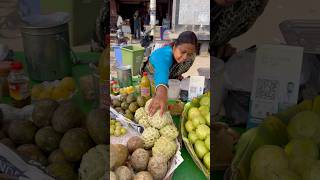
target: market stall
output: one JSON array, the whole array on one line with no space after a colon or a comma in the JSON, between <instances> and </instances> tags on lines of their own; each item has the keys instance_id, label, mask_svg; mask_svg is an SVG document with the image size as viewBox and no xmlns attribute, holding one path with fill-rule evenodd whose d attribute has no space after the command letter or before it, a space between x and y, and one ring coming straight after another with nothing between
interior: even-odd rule
<instances>
[{"instance_id":1,"label":"market stall","mask_svg":"<svg viewBox=\"0 0 320 180\"><path fill-rule=\"evenodd\" d=\"M221 84L218 88L218 103L215 107L219 107L215 114L215 120L228 123L232 128L241 134L239 140L231 148L235 150L228 167L213 172L213 176L218 179L238 180L245 179L313 179L319 178L319 148L318 139L320 118L319 113L319 74L318 67L319 63L318 48L319 21L313 20L286 20L279 25L287 44L277 45L262 45L239 52L229 59L228 63L222 63L224 77Z\"/></svg>"},{"instance_id":2,"label":"market stall","mask_svg":"<svg viewBox=\"0 0 320 180\"><path fill-rule=\"evenodd\" d=\"M153 157L160 151L165 152L169 151L165 161L168 166L164 172L162 178L171 179L204 179L209 178L209 156L206 157L206 167L203 161L197 160L192 144L189 144L189 148L186 148L182 139L188 139L188 137L182 137L182 128L184 129L184 121L181 115L187 105L190 81L194 83L197 79L194 80L187 78L181 81L172 79L169 80L169 107L170 111L166 112L165 118L160 118L159 115L153 115L156 117L149 117L146 112L148 109L147 107L154 92L152 84L146 74L141 77L138 71L138 67L140 67L144 57L144 49L135 44L121 47L118 49L114 48L114 51L110 53L115 55L115 64L111 66L111 81L110 81L112 105L111 110L113 118L111 120L115 125L110 129L111 139L111 144L121 144L125 147L130 145L130 138L135 138L139 137L145 144L141 147L147 150L151 150ZM208 117L206 122L203 114L202 123L210 124L210 118L209 108L210 100L210 96L206 95L206 100L203 100L204 106L204 114ZM172 144L172 149L166 149L159 143L165 140ZM196 97L204 93L205 77L201 78L203 84L201 93L196 93ZM210 139L207 139L204 149L206 154L209 152L208 150ZM144 170L147 170L151 173L155 173L153 169L145 166ZM122 59L118 60L117 54L116 50L120 50L120 56ZM142 169L133 168L136 174ZM114 167L113 171L117 174L117 167ZM210 136L205 133L203 138ZM125 161L130 164L137 162ZM128 156L135 156L134 152ZM130 166L124 162L122 165ZM164 149L158 150L159 146ZM205 138L200 142L204 143ZM208 128L206 124L203 128ZM122 133L120 126L123 128Z\"/></svg>"}]
</instances>

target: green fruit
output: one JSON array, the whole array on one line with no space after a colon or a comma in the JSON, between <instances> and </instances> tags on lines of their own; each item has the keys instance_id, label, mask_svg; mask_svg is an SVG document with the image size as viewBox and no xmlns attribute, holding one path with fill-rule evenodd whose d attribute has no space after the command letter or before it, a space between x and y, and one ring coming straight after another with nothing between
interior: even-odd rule
<instances>
[{"instance_id":1,"label":"green fruit","mask_svg":"<svg viewBox=\"0 0 320 180\"><path fill-rule=\"evenodd\" d=\"M138 96L137 99L137 103L140 107L144 107L146 102L145 98L142 96Z\"/></svg>"},{"instance_id":2,"label":"green fruit","mask_svg":"<svg viewBox=\"0 0 320 180\"><path fill-rule=\"evenodd\" d=\"M114 133L114 135L118 137L119 136L121 135L121 129L116 129Z\"/></svg>"},{"instance_id":3,"label":"green fruit","mask_svg":"<svg viewBox=\"0 0 320 180\"><path fill-rule=\"evenodd\" d=\"M114 130L116 126L115 125L111 125L110 128L111 129L113 129Z\"/></svg>"},{"instance_id":4,"label":"green fruit","mask_svg":"<svg viewBox=\"0 0 320 180\"><path fill-rule=\"evenodd\" d=\"M194 127L197 127L202 124L206 124L206 120L200 115L201 116L198 116L192 119L192 124L193 122Z\"/></svg>"},{"instance_id":5,"label":"green fruit","mask_svg":"<svg viewBox=\"0 0 320 180\"><path fill-rule=\"evenodd\" d=\"M127 98L126 97L126 102L129 104L135 101L136 99L134 95L133 94L129 94Z\"/></svg>"},{"instance_id":6,"label":"green fruit","mask_svg":"<svg viewBox=\"0 0 320 180\"><path fill-rule=\"evenodd\" d=\"M129 112L125 114L125 117L131 120L135 119L134 118L133 114Z\"/></svg>"},{"instance_id":7,"label":"green fruit","mask_svg":"<svg viewBox=\"0 0 320 180\"><path fill-rule=\"evenodd\" d=\"M313 141L309 139L293 139L285 146L285 150L286 154L290 157L309 157L314 159L318 159L319 155L319 150L317 144Z\"/></svg>"},{"instance_id":8,"label":"green fruit","mask_svg":"<svg viewBox=\"0 0 320 180\"><path fill-rule=\"evenodd\" d=\"M128 95L124 94L125 95L120 95L120 101L122 102L126 101L126 99Z\"/></svg>"},{"instance_id":9,"label":"green fruit","mask_svg":"<svg viewBox=\"0 0 320 180\"><path fill-rule=\"evenodd\" d=\"M137 111L136 110L140 107L139 106L136 102L132 102L129 106L129 110L133 113Z\"/></svg>"},{"instance_id":10,"label":"green fruit","mask_svg":"<svg viewBox=\"0 0 320 180\"><path fill-rule=\"evenodd\" d=\"M121 105L121 101L120 101L116 99L115 99L113 100L112 101L112 105L115 107L120 107Z\"/></svg>"},{"instance_id":11,"label":"green fruit","mask_svg":"<svg viewBox=\"0 0 320 180\"><path fill-rule=\"evenodd\" d=\"M123 125L119 122L116 122L115 125L117 126L121 126Z\"/></svg>"},{"instance_id":12,"label":"green fruit","mask_svg":"<svg viewBox=\"0 0 320 180\"><path fill-rule=\"evenodd\" d=\"M201 106L198 108L200 112L203 116L205 116L210 113L210 108L207 106Z\"/></svg>"},{"instance_id":13,"label":"green fruit","mask_svg":"<svg viewBox=\"0 0 320 180\"><path fill-rule=\"evenodd\" d=\"M188 112L190 108L191 108L193 104L190 102L189 102L185 104L184 109L187 113Z\"/></svg>"},{"instance_id":14,"label":"green fruit","mask_svg":"<svg viewBox=\"0 0 320 180\"><path fill-rule=\"evenodd\" d=\"M209 136L210 136L210 128L206 125L202 124L198 126L196 130L196 133L199 139L202 140L203 140Z\"/></svg>"},{"instance_id":15,"label":"green fruit","mask_svg":"<svg viewBox=\"0 0 320 180\"><path fill-rule=\"evenodd\" d=\"M86 129L79 128L75 128L67 131L64 135L60 142L60 148L63 152L67 161L74 162L79 162L84 154L92 147L93 143L93 142Z\"/></svg>"},{"instance_id":16,"label":"green fruit","mask_svg":"<svg viewBox=\"0 0 320 180\"><path fill-rule=\"evenodd\" d=\"M198 108L194 107L191 107L188 112L188 120L191 120L195 118L196 117L201 115L200 110L199 112Z\"/></svg>"},{"instance_id":17,"label":"green fruit","mask_svg":"<svg viewBox=\"0 0 320 180\"><path fill-rule=\"evenodd\" d=\"M206 123L209 127L210 125L210 113L208 113L205 117Z\"/></svg>"},{"instance_id":18,"label":"green fruit","mask_svg":"<svg viewBox=\"0 0 320 180\"><path fill-rule=\"evenodd\" d=\"M190 131L192 132L189 132L188 137L189 141L193 144L198 140L198 137L194 131Z\"/></svg>"},{"instance_id":19,"label":"green fruit","mask_svg":"<svg viewBox=\"0 0 320 180\"><path fill-rule=\"evenodd\" d=\"M116 126L115 130L121 130L122 127L120 126Z\"/></svg>"},{"instance_id":20,"label":"green fruit","mask_svg":"<svg viewBox=\"0 0 320 180\"><path fill-rule=\"evenodd\" d=\"M200 125L200 118L195 118L191 120L188 121L191 121L193 125L195 128Z\"/></svg>"},{"instance_id":21,"label":"green fruit","mask_svg":"<svg viewBox=\"0 0 320 180\"><path fill-rule=\"evenodd\" d=\"M199 102L201 106L206 106L210 107L210 97L208 96L203 96L200 100L200 102Z\"/></svg>"},{"instance_id":22,"label":"green fruit","mask_svg":"<svg viewBox=\"0 0 320 180\"><path fill-rule=\"evenodd\" d=\"M128 109L129 108L129 104L125 102L122 102L121 104L121 108L124 110Z\"/></svg>"},{"instance_id":23,"label":"green fruit","mask_svg":"<svg viewBox=\"0 0 320 180\"><path fill-rule=\"evenodd\" d=\"M207 153L206 153L203 159L203 161L205 165L207 168L208 169L210 169L210 152L209 152Z\"/></svg>"},{"instance_id":24,"label":"green fruit","mask_svg":"<svg viewBox=\"0 0 320 180\"><path fill-rule=\"evenodd\" d=\"M208 150L209 149L210 151L210 136L208 136L205 140L205 144Z\"/></svg>"},{"instance_id":25,"label":"green fruit","mask_svg":"<svg viewBox=\"0 0 320 180\"><path fill-rule=\"evenodd\" d=\"M195 107L199 107L200 105L200 103L198 102L200 102L198 98L193 98L191 102L194 108Z\"/></svg>"},{"instance_id":26,"label":"green fruit","mask_svg":"<svg viewBox=\"0 0 320 180\"><path fill-rule=\"evenodd\" d=\"M62 135L56 132L51 126L46 126L48 127L44 127L37 131L36 135L35 136L35 142L38 147L45 152L51 152L55 150L59 147L59 143L62 137Z\"/></svg>"},{"instance_id":27,"label":"green fruit","mask_svg":"<svg viewBox=\"0 0 320 180\"><path fill-rule=\"evenodd\" d=\"M123 113L124 112L122 108L120 107L116 107L115 110L120 113Z\"/></svg>"},{"instance_id":28,"label":"green fruit","mask_svg":"<svg viewBox=\"0 0 320 180\"><path fill-rule=\"evenodd\" d=\"M127 132L128 131L124 128L120 128L122 129L120 130L122 135L126 134Z\"/></svg>"},{"instance_id":29,"label":"green fruit","mask_svg":"<svg viewBox=\"0 0 320 180\"><path fill-rule=\"evenodd\" d=\"M209 151L206 147L205 143L203 141L199 140L197 140L194 145L196 154L198 157L198 158L203 159L203 158L208 151Z\"/></svg>"},{"instance_id":30,"label":"green fruit","mask_svg":"<svg viewBox=\"0 0 320 180\"><path fill-rule=\"evenodd\" d=\"M193 125L192 121L188 121L185 123L185 127L187 131L188 133L189 131L189 133L193 131L195 128Z\"/></svg>"},{"instance_id":31,"label":"green fruit","mask_svg":"<svg viewBox=\"0 0 320 180\"><path fill-rule=\"evenodd\" d=\"M126 110L125 111L126 115L127 113L131 113L132 112L128 109Z\"/></svg>"},{"instance_id":32,"label":"green fruit","mask_svg":"<svg viewBox=\"0 0 320 180\"><path fill-rule=\"evenodd\" d=\"M115 130L114 129L110 129L110 135L114 135Z\"/></svg>"},{"instance_id":33,"label":"green fruit","mask_svg":"<svg viewBox=\"0 0 320 180\"><path fill-rule=\"evenodd\" d=\"M115 120L111 120L110 123L112 125L113 125L117 122Z\"/></svg>"},{"instance_id":34,"label":"green fruit","mask_svg":"<svg viewBox=\"0 0 320 180\"><path fill-rule=\"evenodd\" d=\"M287 127L288 134L291 139L300 138L306 138L311 139L317 142L318 143L320 143L320 141L318 138L319 131L320 127L320 118L318 114L314 112L310 111L304 111L300 112L291 119Z\"/></svg>"}]
</instances>

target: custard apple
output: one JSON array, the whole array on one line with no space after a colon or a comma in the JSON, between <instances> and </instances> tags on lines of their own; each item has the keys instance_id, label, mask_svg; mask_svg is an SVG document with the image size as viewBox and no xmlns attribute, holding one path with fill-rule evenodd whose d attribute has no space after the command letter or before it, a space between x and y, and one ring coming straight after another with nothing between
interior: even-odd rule
<instances>
[{"instance_id":1,"label":"custard apple","mask_svg":"<svg viewBox=\"0 0 320 180\"><path fill-rule=\"evenodd\" d=\"M160 111L158 110L151 118L149 115L149 124L153 127L159 129L163 128L163 127L172 122L172 118L170 112L168 111L163 114L163 116L160 115Z\"/></svg>"},{"instance_id":2,"label":"custard apple","mask_svg":"<svg viewBox=\"0 0 320 180\"><path fill-rule=\"evenodd\" d=\"M108 150L107 145L104 145L100 144L102 145L98 145L95 147L90 149L82 158L79 170L80 180L82 179L87 180L95 180L104 177L105 171L106 166L107 168L107 163L109 163L108 156Z\"/></svg>"},{"instance_id":3,"label":"custard apple","mask_svg":"<svg viewBox=\"0 0 320 180\"><path fill-rule=\"evenodd\" d=\"M167 162L171 157L173 157L176 151L177 147L175 141L171 140L164 136L162 136L154 143L154 147L152 148L152 152L153 156L163 156Z\"/></svg>"},{"instance_id":4,"label":"custard apple","mask_svg":"<svg viewBox=\"0 0 320 180\"><path fill-rule=\"evenodd\" d=\"M144 141L144 147L148 149L149 148L153 147L153 146L155 142L160 136L160 135L157 129L156 129L152 127L147 127L149 128L146 128L142 134L142 138Z\"/></svg>"},{"instance_id":5,"label":"custard apple","mask_svg":"<svg viewBox=\"0 0 320 180\"><path fill-rule=\"evenodd\" d=\"M160 132L161 136L164 136L171 140L172 140L176 139L178 135L178 131L176 127L174 126L176 125L170 124L167 125L161 129L160 128Z\"/></svg>"},{"instance_id":6,"label":"custard apple","mask_svg":"<svg viewBox=\"0 0 320 180\"><path fill-rule=\"evenodd\" d=\"M140 119L146 116L147 116L147 114L144 108L142 107L140 107L140 108L136 110L134 117L137 122L139 122Z\"/></svg>"},{"instance_id":7,"label":"custard apple","mask_svg":"<svg viewBox=\"0 0 320 180\"><path fill-rule=\"evenodd\" d=\"M137 122L145 128L150 127L149 120L148 122L148 117L146 116L143 117Z\"/></svg>"}]
</instances>

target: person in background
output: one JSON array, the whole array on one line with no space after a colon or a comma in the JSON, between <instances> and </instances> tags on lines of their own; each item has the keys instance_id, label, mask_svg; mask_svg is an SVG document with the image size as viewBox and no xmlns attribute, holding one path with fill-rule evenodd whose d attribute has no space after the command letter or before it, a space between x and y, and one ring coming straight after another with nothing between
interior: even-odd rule
<instances>
[{"instance_id":1,"label":"person in background","mask_svg":"<svg viewBox=\"0 0 320 180\"><path fill-rule=\"evenodd\" d=\"M182 74L188 71L192 65L196 56L196 52L198 43L197 37L194 32L190 31L185 31L180 34L175 42L158 49L152 52L147 61L143 63L140 73L147 72L150 77L153 77L149 80L155 85L155 94L151 102L149 111L151 116L158 110L160 109L161 116L167 109L168 95L168 83L169 79L177 79L182 80Z\"/></svg>"},{"instance_id":2,"label":"person in background","mask_svg":"<svg viewBox=\"0 0 320 180\"><path fill-rule=\"evenodd\" d=\"M232 47L229 43L230 40L243 34L249 30L253 25L259 16L263 13L264 9L268 2L268 0L213 0L213 8L211 9L210 26L210 32L211 36L210 41L210 48L209 50L211 55L219 58L225 61L234 54L236 53L236 48Z\"/></svg>"},{"instance_id":3,"label":"person in background","mask_svg":"<svg viewBox=\"0 0 320 180\"><path fill-rule=\"evenodd\" d=\"M170 28L170 22L169 15L170 14L166 13L166 17L164 19L163 17L162 24L163 28L168 29Z\"/></svg>"},{"instance_id":4,"label":"person in background","mask_svg":"<svg viewBox=\"0 0 320 180\"><path fill-rule=\"evenodd\" d=\"M140 11L136 10L133 16L134 20L134 37L140 39L141 29L141 18L139 14L139 12Z\"/></svg>"},{"instance_id":5,"label":"person in background","mask_svg":"<svg viewBox=\"0 0 320 180\"><path fill-rule=\"evenodd\" d=\"M122 16L118 13L117 26L118 29L122 29L123 20Z\"/></svg>"}]
</instances>

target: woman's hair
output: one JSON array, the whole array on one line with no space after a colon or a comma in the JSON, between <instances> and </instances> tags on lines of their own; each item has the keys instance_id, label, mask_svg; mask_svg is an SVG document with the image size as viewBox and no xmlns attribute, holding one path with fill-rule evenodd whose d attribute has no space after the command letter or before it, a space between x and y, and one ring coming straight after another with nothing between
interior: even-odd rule
<instances>
[{"instance_id":1,"label":"woman's hair","mask_svg":"<svg viewBox=\"0 0 320 180\"><path fill-rule=\"evenodd\" d=\"M175 42L175 45L178 46L182 44L193 44L196 48L198 43L197 37L194 32L190 31L184 31L186 32L182 32L179 36Z\"/></svg>"}]
</instances>

